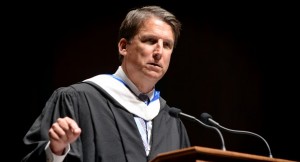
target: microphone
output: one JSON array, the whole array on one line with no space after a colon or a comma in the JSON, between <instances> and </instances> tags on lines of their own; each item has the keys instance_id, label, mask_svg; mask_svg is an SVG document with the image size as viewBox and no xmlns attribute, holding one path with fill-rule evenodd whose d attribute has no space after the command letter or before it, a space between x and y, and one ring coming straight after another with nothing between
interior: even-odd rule
<instances>
[{"instance_id":1,"label":"microphone","mask_svg":"<svg viewBox=\"0 0 300 162\"><path fill-rule=\"evenodd\" d=\"M226 128L222 126L217 122L213 120L211 115L207 113L202 113L200 117L201 120L205 123L212 126L215 126L224 130L232 133L245 134L251 135L259 138L263 140L267 147L269 152L269 157L271 158L273 157L271 151L271 150L266 140L261 136L255 133L247 131L239 130L235 130Z\"/></svg>"},{"instance_id":2,"label":"microphone","mask_svg":"<svg viewBox=\"0 0 300 162\"><path fill-rule=\"evenodd\" d=\"M179 118L181 116L191 121L200 123L202 126L215 130L219 135L221 140L222 146L222 150L226 151L223 135L221 133L219 129L213 126L208 125L202 122L196 118L190 115L183 113L182 112L180 109L172 107L172 108L169 109L169 114L174 117Z\"/></svg>"}]
</instances>

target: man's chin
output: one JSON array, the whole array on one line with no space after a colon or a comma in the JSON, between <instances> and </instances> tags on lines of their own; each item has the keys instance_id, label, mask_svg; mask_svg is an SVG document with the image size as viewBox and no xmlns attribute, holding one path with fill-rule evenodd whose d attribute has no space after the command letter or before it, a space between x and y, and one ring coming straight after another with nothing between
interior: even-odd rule
<instances>
[{"instance_id":1,"label":"man's chin","mask_svg":"<svg viewBox=\"0 0 300 162\"><path fill-rule=\"evenodd\" d=\"M164 75L162 72L151 71L147 73L147 75L149 78L150 79L157 80L157 81L161 79Z\"/></svg>"}]
</instances>

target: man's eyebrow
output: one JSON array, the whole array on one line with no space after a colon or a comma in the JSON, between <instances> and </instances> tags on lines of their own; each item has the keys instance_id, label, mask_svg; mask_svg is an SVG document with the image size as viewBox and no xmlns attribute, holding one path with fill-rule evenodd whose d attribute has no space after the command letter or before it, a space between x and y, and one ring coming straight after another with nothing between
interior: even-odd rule
<instances>
[{"instance_id":1,"label":"man's eyebrow","mask_svg":"<svg viewBox=\"0 0 300 162\"><path fill-rule=\"evenodd\" d=\"M140 38L146 39L144 38L158 39L158 37L154 35L148 34L150 35L145 34L147 35L141 35ZM174 44L174 41L170 39L163 39L165 43L166 42L172 44Z\"/></svg>"}]
</instances>

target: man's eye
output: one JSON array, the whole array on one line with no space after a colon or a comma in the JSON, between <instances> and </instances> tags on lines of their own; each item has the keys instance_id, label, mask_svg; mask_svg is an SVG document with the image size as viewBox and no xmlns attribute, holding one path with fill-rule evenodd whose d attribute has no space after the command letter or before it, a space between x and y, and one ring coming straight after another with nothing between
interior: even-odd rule
<instances>
[{"instance_id":1,"label":"man's eye","mask_svg":"<svg viewBox=\"0 0 300 162\"><path fill-rule=\"evenodd\" d=\"M164 43L164 48L166 48L171 49L172 47L173 46L169 43Z\"/></svg>"},{"instance_id":2,"label":"man's eye","mask_svg":"<svg viewBox=\"0 0 300 162\"><path fill-rule=\"evenodd\" d=\"M156 43L157 41L154 39L149 39L146 41L152 44Z\"/></svg>"}]
</instances>

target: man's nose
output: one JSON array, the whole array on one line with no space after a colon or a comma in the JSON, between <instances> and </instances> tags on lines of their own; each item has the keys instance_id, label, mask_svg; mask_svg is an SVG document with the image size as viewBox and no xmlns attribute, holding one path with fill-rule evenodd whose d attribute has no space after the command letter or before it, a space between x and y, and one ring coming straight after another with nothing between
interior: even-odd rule
<instances>
[{"instance_id":1,"label":"man's nose","mask_svg":"<svg viewBox=\"0 0 300 162\"><path fill-rule=\"evenodd\" d=\"M155 49L155 53L157 53L161 54L163 50L163 41L161 40L159 40L156 45Z\"/></svg>"}]
</instances>

